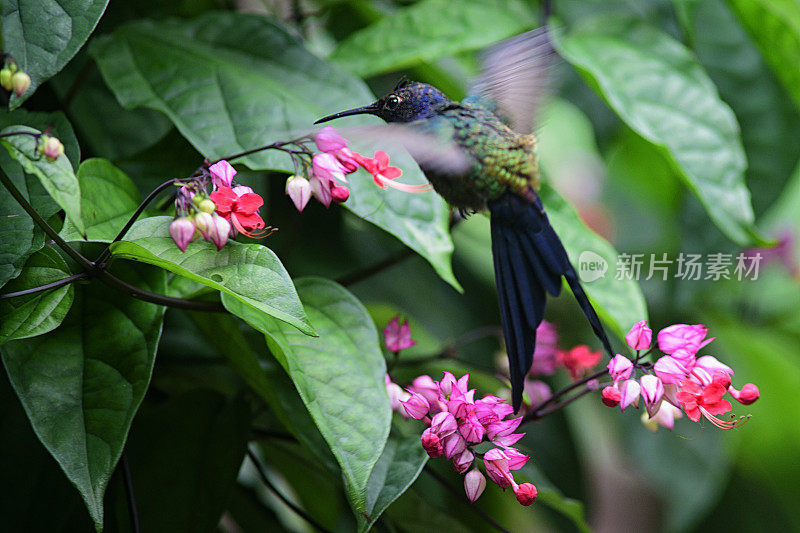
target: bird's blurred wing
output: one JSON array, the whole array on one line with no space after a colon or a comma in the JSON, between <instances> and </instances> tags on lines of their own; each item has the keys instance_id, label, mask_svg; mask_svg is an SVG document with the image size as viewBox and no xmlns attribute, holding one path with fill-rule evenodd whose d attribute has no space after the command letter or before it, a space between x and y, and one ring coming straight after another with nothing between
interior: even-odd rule
<instances>
[{"instance_id":1,"label":"bird's blurred wing","mask_svg":"<svg viewBox=\"0 0 800 533\"><path fill-rule=\"evenodd\" d=\"M482 52L482 72L472 89L467 100L489 108L518 133L527 134L532 132L536 121L537 112L541 107L548 91L552 68L557 64L558 60L549 35L556 30L548 26L544 26L499 42Z\"/></svg>"}]
</instances>

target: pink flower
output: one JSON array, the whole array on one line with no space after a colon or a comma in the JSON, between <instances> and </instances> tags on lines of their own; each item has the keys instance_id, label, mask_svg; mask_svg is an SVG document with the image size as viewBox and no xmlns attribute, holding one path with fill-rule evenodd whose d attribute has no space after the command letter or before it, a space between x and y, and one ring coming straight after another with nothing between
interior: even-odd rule
<instances>
[{"instance_id":1,"label":"pink flower","mask_svg":"<svg viewBox=\"0 0 800 533\"><path fill-rule=\"evenodd\" d=\"M231 230L231 225L226 219L216 214L212 215L212 222L214 226L214 229L211 234L209 239L216 247L219 252L225 245L229 237Z\"/></svg>"},{"instance_id":2,"label":"pink flower","mask_svg":"<svg viewBox=\"0 0 800 533\"><path fill-rule=\"evenodd\" d=\"M525 379L524 384L524 393L529 399L532 406L536 406L547 400L552 396L552 392L548 384L540 380L535 380Z\"/></svg>"},{"instance_id":3,"label":"pink flower","mask_svg":"<svg viewBox=\"0 0 800 533\"><path fill-rule=\"evenodd\" d=\"M419 420L427 416L430 409L430 405L424 396L409 389L407 389L409 393L409 398L405 401L400 401L405 411L409 417Z\"/></svg>"},{"instance_id":4,"label":"pink flower","mask_svg":"<svg viewBox=\"0 0 800 533\"><path fill-rule=\"evenodd\" d=\"M253 193L249 187L240 186L233 189L225 186L221 186L210 194L210 198L217 205L217 214L230 222L237 231L250 237L255 237L259 235L259 230L263 229L265 225L264 221L258 213L258 209L263 205L263 199L257 194Z\"/></svg>"},{"instance_id":5,"label":"pink flower","mask_svg":"<svg viewBox=\"0 0 800 533\"><path fill-rule=\"evenodd\" d=\"M454 388L462 394L466 394L468 386L468 382L469 374L466 374L457 380L451 372L443 371L444 376L439 385L441 393L446 397L449 397Z\"/></svg>"},{"instance_id":6,"label":"pink flower","mask_svg":"<svg viewBox=\"0 0 800 533\"><path fill-rule=\"evenodd\" d=\"M169 227L170 235L177 246L184 253L188 245L193 240L196 229L192 221L185 217L175 218Z\"/></svg>"},{"instance_id":7,"label":"pink flower","mask_svg":"<svg viewBox=\"0 0 800 533\"><path fill-rule=\"evenodd\" d=\"M451 459L457 455L462 454L466 449L466 441L464 437L461 433L457 431L445 437L442 442L444 450L444 454L447 459Z\"/></svg>"},{"instance_id":8,"label":"pink flower","mask_svg":"<svg viewBox=\"0 0 800 533\"><path fill-rule=\"evenodd\" d=\"M401 401L409 400L410 394L402 390L400 386L392 381L389 375L385 373L385 385L387 393L390 399L392 410L398 412L405 417L407 417L407 411L401 407Z\"/></svg>"},{"instance_id":9,"label":"pink flower","mask_svg":"<svg viewBox=\"0 0 800 533\"><path fill-rule=\"evenodd\" d=\"M206 212L200 211L194 216L193 221L195 227L203 238L208 241L212 239L212 234L216 234L217 230L212 215Z\"/></svg>"},{"instance_id":10,"label":"pink flower","mask_svg":"<svg viewBox=\"0 0 800 533\"><path fill-rule=\"evenodd\" d=\"M442 456L445 451L438 435L429 428L422 433L421 442L423 447L430 457L435 459Z\"/></svg>"},{"instance_id":11,"label":"pink flower","mask_svg":"<svg viewBox=\"0 0 800 533\"><path fill-rule=\"evenodd\" d=\"M654 366L655 373L661 380L665 384L676 384L687 377L689 376L689 370L685 365L678 360L670 356L663 356L657 360Z\"/></svg>"},{"instance_id":12,"label":"pink flower","mask_svg":"<svg viewBox=\"0 0 800 533\"><path fill-rule=\"evenodd\" d=\"M209 167L209 173L211 174L213 187L215 189L222 187L231 187L233 178L237 172L232 165L231 165L225 160L221 160Z\"/></svg>"},{"instance_id":13,"label":"pink flower","mask_svg":"<svg viewBox=\"0 0 800 533\"><path fill-rule=\"evenodd\" d=\"M633 363L627 358L619 354L618 353L615 357L611 359L607 366L609 373L614 381L615 383L622 379L627 379L630 377L633 367Z\"/></svg>"},{"instance_id":14,"label":"pink flower","mask_svg":"<svg viewBox=\"0 0 800 533\"><path fill-rule=\"evenodd\" d=\"M314 175L322 179L330 181L335 180L346 182L346 179L344 175L346 169L336 159L332 154L326 153L322 153L320 154L315 154L312 159L312 170Z\"/></svg>"},{"instance_id":15,"label":"pink flower","mask_svg":"<svg viewBox=\"0 0 800 533\"><path fill-rule=\"evenodd\" d=\"M614 407L620 404L622 397L621 392L615 387L611 386L607 386L602 390L601 395L601 399L604 405L610 407Z\"/></svg>"},{"instance_id":16,"label":"pink flower","mask_svg":"<svg viewBox=\"0 0 800 533\"><path fill-rule=\"evenodd\" d=\"M634 324L632 328L625 337L626 341L630 347L636 350L647 350L650 346L652 338L652 330L647 326L647 322L643 320Z\"/></svg>"},{"instance_id":17,"label":"pink flower","mask_svg":"<svg viewBox=\"0 0 800 533\"><path fill-rule=\"evenodd\" d=\"M508 460L502 450L494 448L485 453L483 458L486 472L490 479L502 488L507 487L513 480L508 464Z\"/></svg>"},{"instance_id":18,"label":"pink flower","mask_svg":"<svg viewBox=\"0 0 800 533\"><path fill-rule=\"evenodd\" d=\"M474 414L474 407L472 408L473 414L461 417L461 421L458 427L459 431L469 443L478 443L482 441L485 433L485 428Z\"/></svg>"},{"instance_id":19,"label":"pink flower","mask_svg":"<svg viewBox=\"0 0 800 533\"><path fill-rule=\"evenodd\" d=\"M706 327L700 324L695 325L677 324L663 329L658 334L658 345L660 350L667 354L672 354L678 350L682 350L684 356L675 356L684 359L688 356L694 356L697 351L715 339L713 338L704 340L708 330Z\"/></svg>"},{"instance_id":20,"label":"pink flower","mask_svg":"<svg viewBox=\"0 0 800 533\"><path fill-rule=\"evenodd\" d=\"M326 126L321 129L314 137L314 140L318 149L323 152L332 152L346 148L347 142L335 129L334 127Z\"/></svg>"},{"instance_id":21,"label":"pink flower","mask_svg":"<svg viewBox=\"0 0 800 533\"><path fill-rule=\"evenodd\" d=\"M358 159L361 156L345 147L337 151L333 152L335 158L344 168L346 173L350 173L354 172L359 168Z\"/></svg>"},{"instance_id":22,"label":"pink flower","mask_svg":"<svg viewBox=\"0 0 800 533\"><path fill-rule=\"evenodd\" d=\"M528 374L533 376L542 375L549 375L553 374L558 363L557 358L557 352L558 334L555 325L547 321L543 320L537 328L536 333L536 342L534 352L533 362Z\"/></svg>"},{"instance_id":23,"label":"pink flower","mask_svg":"<svg viewBox=\"0 0 800 533\"><path fill-rule=\"evenodd\" d=\"M486 480L483 474L476 468L466 474L464 482L465 492L469 501L473 503L480 497L486 486Z\"/></svg>"},{"instance_id":24,"label":"pink flower","mask_svg":"<svg viewBox=\"0 0 800 533\"><path fill-rule=\"evenodd\" d=\"M514 492L519 503L525 506L531 505L536 499L538 493L536 488L533 484L529 483L523 483L514 488Z\"/></svg>"},{"instance_id":25,"label":"pink flower","mask_svg":"<svg viewBox=\"0 0 800 533\"><path fill-rule=\"evenodd\" d=\"M60 140L54 137L44 134L40 139L40 143L39 149L48 161L52 162L54 161L64 154L64 147Z\"/></svg>"},{"instance_id":26,"label":"pink flower","mask_svg":"<svg viewBox=\"0 0 800 533\"><path fill-rule=\"evenodd\" d=\"M748 383L742 387L741 391L737 390L731 386L728 387L728 390L735 399L744 405L750 405L760 398L760 392L756 385Z\"/></svg>"},{"instance_id":27,"label":"pink flower","mask_svg":"<svg viewBox=\"0 0 800 533\"><path fill-rule=\"evenodd\" d=\"M379 150L375 152L374 157L372 159L356 154L358 163L369 172L371 173L376 184L386 190L390 181L402 175L402 170L393 166L389 166L389 157L387 153Z\"/></svg>"},{"instance_id":28,"label":"pink flower","mask_svg":"<svg viewBox=\"0 0 800 533\"><path fill-rule=\"evenodd\" d=\"M688 417L695 422L702 416L721 429L732 429L741 424L738 422L724 421L717 418L713 415L724 414L732 410L730 402L721 398L727 390L716 378L712 383L703 387L690 380L683 380L680 384L680 391L676 396Z\"/></svg>"},{"instance_id":29,"label":"pink flower","mask_svg":"<svg viewBox=\"0 0 800 533\"><path fill-rule=\"evenodd\" d=\"M468 449L466 449L454 457L453 458L453 466L455 470L459 473L463 473L467 471L472 465L474 460L474 454Z\"/></svg>"},{"instance_id":30,"label":"pink flower","mask_svg":"<svg viewBox=\"0 0 800 533\"><path fill-rule=\"evenodd\" d=\"M712 356L704 356L697 359L692 370L692 374L699 379L702 383L706 384L712 382L712 376L717 372L721 372L729 376L734 374L733 370L729 367L720 362Z\"/></svg>"},{"instance_id":31,"label":"pink flower","mask_svg":"<svg viewBox=\"0 0 800 533\"><path fill-rule=\"evenodd\" d=\"M429 375L423 375L413 379L410 389L420 394L430 402L438 401L439 397L439 385Z\"/></svg>"},{"instance_id":32,"label":"pink flower","mask_svg":"<svg viewBox=\"0 0 800 533\"><path fill-rule=\"evenodd\" d=\"M681 410L669 403L664 402L658 410L653 415L649 415L646 411L642 416L642 421L647 428L654 432L656 432L659 425L671 430L674 428L674 420L683 416Z\"/></svg>"},{"instance_id":33,"label":"pink flower","mask_svg":"<svg viewBox=\"0 0 800 533\"><path fill-rule=\"evenodd\" d=\"M489 423L486 428L488 439L493 441L496 437L504 437L514 432L519 426L522 420L522 416L517 418L506 420L498 420Z\"/></svg>"},{"instance_id":34,"label":"pink flower","mask_svg":"<svg viewBox=\"0 0 800 533\"><path fill-rule=\"evenodd\" d=\"M514 448L506 448L503 452L507 459L508 463L509 470L518 470L524 466L530 458L530 456L520 452Z\"/></svg>"},{"instance_id":35,"label":"pink flower","mask_svg":"<svg viewBox=\"0 0 800 533\"><path fill-rule=\"evenodd\" d=\"M295 175L289 178L286 183L286 193L290 198L300 213L301 213L310 199L311 195L311 186L308 180L304 177Z\"/></svg>"},{"instance_id":36,"label":"pink flower","mask_svg":"<svg viewBox=\"0 0 800 533\"><path fill-rule=\"evenodd\" d=\"M350 194L350 190L345 186L341 186L331 185L331 197L334 202L339 203L343 203L348 199Z\"/></svg>"},{"instance_id":37,"label":"pink flower","mask_svg":"<svg viewBox=\"0 0 800 533\"><path fill-rule=\"evenodd\" d=\"M397 352L415 345L417 343L411 339L411 333L409 324L407 318L402 325L399 322L399 315L395 315L383 330L385 343L388 349L393 352Z\"/></svg>"},{"instance_id":38,"label":"pink flower","mask_svg":"<svg viewBox=\"0 0 800 533\"><path fill-rule=\"evenodd\" d=\"M638 407L638 401L640 390L640 385L635 379L629 379L622 382L620 386L621 398L619 406L623 412L629 405L634 404L634 407Z\"/></svg>"},{"instance_id":39,"label":"pink flower","mask_svg":"<svg viewBox=\"0 0 800 533\"><path fill-rule=\"evenodd\" d=\"M333 184L331 180L320 177L312 173L310 176L309 182L312 195L322 204L328 209L332 200L331 189Z\"/></svg>"},{"instance_id":40,"label":"pink flower","mask_svg":"<svg viewBox=\"0 0 800 533\"><path fill-rule=\"evenodd\" d=\"M599 362L602 357L602 351L591 351L587 345L578 345L567 351L563 351L559 352L558 357L559 361L567 368L573 380L579 379L586 370L590 370Z\"/></svg>"},{"instance_id":41,"label":"pink flower","mask_svg":"<svg viewBox=\"0 0 800 533\"><path fill-rule=\"evenodd\" d=\"M433 416L431 423L430 430L443 436L446 436L458 430L458 424L454 416L448 412L440 412Z\"/></svg>"},{"instance_id":42,"label":"pink flower","mask_svg":"<svg viewBox=\"0 0 800 533\"><path fill-rule=\"evenodd\" d=\"M664 395L664 386L659 378L650 374L648 374L641 377L640 381L641 389L641 393L644 400L648 415L652 418L659 409Z\"/></svg>"}]
</instances>

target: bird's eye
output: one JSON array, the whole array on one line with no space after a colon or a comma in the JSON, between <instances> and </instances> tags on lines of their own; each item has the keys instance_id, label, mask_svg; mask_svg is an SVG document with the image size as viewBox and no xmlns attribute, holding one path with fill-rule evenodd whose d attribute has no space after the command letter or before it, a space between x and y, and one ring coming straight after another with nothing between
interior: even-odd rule
<instances>
[{"instance_id":1,"label":"bird's eye","mask_svg":"<svg viewBox=\"0 0 800 533\"><path fill-rule=\"evenodd\" d=\"M387 98L385 106L388 109L395 109L399 104L401 100L397 95L392 95Z\"/></svg>"}]
</instances>

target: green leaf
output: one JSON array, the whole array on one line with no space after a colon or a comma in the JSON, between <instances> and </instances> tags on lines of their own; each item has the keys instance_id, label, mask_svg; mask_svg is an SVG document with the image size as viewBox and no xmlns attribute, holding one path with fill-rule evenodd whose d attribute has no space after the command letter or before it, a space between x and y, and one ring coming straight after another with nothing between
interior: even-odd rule
<instances>
[{"instance_id":1,"label":"green leaf","mask_svg":"<svg viewBox=\"0 0 800 533\"><path fill-rule=\"evenodd\" d=\"M242 400L227 401L221 394L205 390L196 390L173 398L154 407L144 406L136 418L126 447L134 481L142 531L158 531L183 532L214 531L224 510L245 454L250 428L249 412L246 404Z\"/></svg>"},{"instance_id":2,"label":"green leaf","mask_svg":"<svg viewBox=\"0 0 800 533\"><path fill-rule=\"evenodd\" d=\"M31 112L24 109L17 109L11 112L0 114L0 127L4 128L21 124L42 131L50 128L50 134L58 138L65 147L65 153L73 168L77 168L80 161L80 147L72 126L66 115L62 111L48 113L42 112Z\"/></svg>"},{"instance_id":3,"label":"green leaf","mask_svg":"<svg viewBox=\"0 0 800 533\"><path fill-rule=\"evenodd\" d=\"M231 240L219 253L213 244L203 241L192 242L184 253L179 250L168 233L172 217L152 217L138 221L127 234L124 240L113 244L111 250L115 257L133 260L155 265L227 294L264 314L286 322L308 335L315 335L314 328L310 325L290 278L277 256L267 247L257 244L241 244Z\"/></svg>"},{"instance_id":4,"label":"green leaf","mask_svg":"<svg viewBox=\"0 0 800 533\"><path fill-rule=\"evenodd\" d=\"M72 305L74 293L72 283L61 287L11 299L0 300L0 344L16 339L31 337L47 333L60 325ZM46 246L28 259L20 276L4 286L4 292L9 293L41 286L67 277L71 274L66 263L56 251Z\"/></svg>"},{"instance_id":5,"label":"green leaf","mask_svg":"<svg viewBox=\"0 0 800 533\"><path fill-rule=\"evenodd\" d=\"M366 511L368 478L383 449L389 432L391 416L390 402L384 386L385 364L378 342L378 334L364 306L345 289L333 282L319 278L301 278L296 281L298 292L319 335L317 339L303 335L275 321L267 332L267 342L272 352L291 377L302 399L342 469L348 499L357 515Z\"/></svg>"},{"instance_id":6,"label":"green leaf","mask_svg":"<svg viewBox=\"0 0 800 533\"><path fill-rule=\"evenodd\" d=\"M122 451L131 423L149 383L162 324L164 308L120 295L109 298L108 288L100 284L79 285L75 290L75 302L60 327L50 333L29 339L12 341L2 346L0 351L11 382L37 435L81 494L97 528L102 529L104 492ZM125 278L140 287L162 293L165 289L164 271L150 270L145 273L124 269Z\"/></svg>"},{"instance_id":7,"label":"green leaf","mask_svg":"<svg viewBox=\"0 0 800 533\"><path fill-rule=\"evenodd\" d=\"M14 135L9 137L0 138L0 142L14 159L21 164L25 171L36 176L53 199L65 212L67 217L81 233L85 233L84 225L81 217L80 190L77 178L66 155L62 155L56 160L51 162L36 153L36 141L31 135ZM19 131L39 133L36 129L25 126L18 125L5 128L0 134Z\"/></svg>"},{"instance_id":8,"label":"green leaf","mask_svg":"<svg viewBox=\"0 0 800 533\"><path fill-rule=\"evenodd\" d=\"M422 446L418 435L413 435L405 437L391 436L387 441L384 450L371 472L367 485L367 497L365 514L357 515L360 532L366 532L373 526L383 512L399 497L409 488L419 475L428 460L428 456Z\"/></svg>"},{"instance_id":9,"label":"green leaf","mask_svg":"<svg viewBox=\"0 0 800 533\"><path fill-rule=\"evenodd\" d=\"M464 0L455 5L447 0L424 0L410 6L402 8L365 28L353 33L339 44L329 58L357 75L364 77L405 68L460 52L483 48L497 41L532 27L536 24L536 12L520 0Z\"/></svg>"},{"instance_id":10,"label":"green leaf","mask_svg":"<svg viewBox=\"0 0 800 533\"><path fill-rule=\"evenodd\" d=\"M40 85L64 67L88 38L105 10L108 0L45 0L33 2L22 0L7 0L2 3L2 25L3 51L12 55L20 68L31 77L31 87L21 99L12 94L11 101L11 108L17 108Z\"/></svg>"},{"instance_id":11,"label":"green leaf","mask_svg":"<svg viewBox=\"0 0 800 533\"><path fill-rule=\"evenodd\" d=\"M269 18L235 13L210 13L192 21L140 21L122 26L114 34L93 40L91 50L107 83L125 108L148 107L165 113L183 135L209 160L223 157L280 140L289 140L310 132L316 119L339 110L364 105L376 99L361 80L310 54L299 40ZM448 211L442 199L433 193L411 195L394 190L384 191L374 185L371 179L361 172L351 178L351 196L344 206L356 214L394 235L429 261L443 279L459 290L450 262L453 247L448 230ZM287 170L295 168L286 154L275 150L267 150L238 159L253 170L268 169ZM417 184L427 182L413 159L402 150L391 153L392 163L404 171L403 182ZM350 120L349 124L374 124L374 118ZM353 144L354 149L374 148L373 144Z\"/></svg>"},{"instance_id":12,"label":"green leaf","mask_svg":"<svg viewBox=\"0 0 800 533\"><path fill-rule=\"evenodd\" d=\"M129 177L106 159L94 158L82 162L78 170L77 177L81 192L82 219L86 225L86 238L91 241L100 242L111 242L119 232L139 205L140 196L137 187ZM59 235L67 241L78 240L83 238L71 223L67 222Z\"/></svg>"},{"instance_id":13,"label":"green leaf","mask_svg":"<svg viewBox=\"0 0 800 533\"><path fill-rule=\"evenodd\" d=\"M765 243L755 232L749 192L744 183L743 175L746 164L736 121L730 109L720 99L713 84L689 51L668 35L638 19L616 16L591 18L562 35L554 35L554 40L561 55L578 69L617 114L637 133L658 147L680 172L682 178L704 206L712 220L729 238L742 245Z\"/></svg>"},{"instance_id":14,"label":"green leaf","mask_svg":"<svg viewBox=\"0 0 800 533\"><path fill-rule=\"evenodd\" d=\"M787 92L794 101L796 106L800 109L800 71L795 67L800 61L800 4L794 0L727 0L728 4L737 16L740 22L747 30Z\"/></svg>"}]
</instances>

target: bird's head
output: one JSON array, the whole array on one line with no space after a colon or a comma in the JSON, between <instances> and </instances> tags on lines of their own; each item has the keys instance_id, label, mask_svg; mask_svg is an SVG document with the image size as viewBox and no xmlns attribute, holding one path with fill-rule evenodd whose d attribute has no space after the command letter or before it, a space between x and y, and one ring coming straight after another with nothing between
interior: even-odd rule
<instances>
[{"instance_id":1,"label":"bird's head","mask_svg":"<svg viewBox=\"0 0 800 533\"><path fill-rule=\"evenodd\" d=\"M404 123L426 118L434 114L436 110L449 101L443 93L431 85L407 80L402 80L391 92L370 105L336 113L317 120L316 124L346 116L362 114L370 114L375 115L390 123L395 122Z\"/></svg>"}]
</instances>

